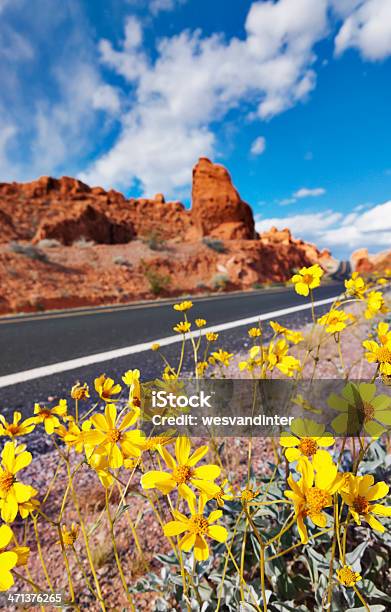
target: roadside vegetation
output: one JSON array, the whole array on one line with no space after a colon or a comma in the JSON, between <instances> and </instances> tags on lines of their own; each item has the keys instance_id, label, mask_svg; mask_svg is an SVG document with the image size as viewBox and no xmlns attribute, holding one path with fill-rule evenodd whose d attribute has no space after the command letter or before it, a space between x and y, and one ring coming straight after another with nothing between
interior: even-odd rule
<instances>
[{"instance_id":1,"label":"roadside vegetation","mask_svg":"<svg viewBox=\"0 0 391 612\"><path fill-rule=\"evenodd\" d=\"M251 379L267 381L276 377L291 381L292 403L301 403L306 416L294 420L291 429L262 442L269 452L261 467L255 460L256 440L250 437L240 442L246 458L244 466L236 465L232 439L191 439L172 430L162 435L145 436L141 424L148 416L144 409L145 388L140 370L127 370L119 382L102 374L95 379L93 389L81 381L70 390L70 397L49 405L35 404L34 414L24 420L18 411L9 420L0 415L0 435L4 441L0 471L0 588L12 604L15 590L38 593L63 591L65 602L78 608L111 610L113 594L101 585L109 569L122 595L122 607L131 610L148 609L197 611L254 611L263 612L340 610L381 612L391 608L391 586L389 573L391 510L389 494L391 403L391 339L386 292L391 276L390 270L381 278L366 279L354 273L345 283L345 293L319 318L313 304L324 273L316 264L299 270L291 279L292 288L311 302L313 333L300 360L294 349L306 340L301 332L270 321L272 337L266 341L261 324L248 329L249 348L237 367ZM150 348L162 357L163 373L156 385L163 390L178 392L183 382L185 349L189 346L194 358L193 378L225 378L236 355L219 343L219 334L207 327L207 320L191 317L192 301L186 300L173 306L180 318L173 329L180 336L178 360L170 363L157 343ZM296 384L302 380L304 367L311 363L312 380L316 380L321 346L331 342L338 348L342 393L330 393L326 404L335 414L328 430L321 422L319 407L306 405L306 398L297 396ZM24 476L34 459L29 450L29 436L50 436L58 454L57 467L48 486L42 489ZM345 334L358 325L360 316L373 324L370 336L361 339L361 357L373 367L371 380L350 380L342 350ZM151 539L160 541L160 553L153 556L160 568L152 567L146 544L148 520L152 516L157 523ZM42 542L48 533L61 561L61 575L43 550ZM146 267L151 290L160 293L168 283ZM94 484L81 498L79 484L87 472ZM94 522L86 509L93 499L96 507ZM88 603L81 606L80 593L86 591ZM146 607L141 608L140 597L148 593ZM352 415L360 427L350 430ZM352 304L362 306L358 314L350 309Z\"/></svg>"}]
</instances>

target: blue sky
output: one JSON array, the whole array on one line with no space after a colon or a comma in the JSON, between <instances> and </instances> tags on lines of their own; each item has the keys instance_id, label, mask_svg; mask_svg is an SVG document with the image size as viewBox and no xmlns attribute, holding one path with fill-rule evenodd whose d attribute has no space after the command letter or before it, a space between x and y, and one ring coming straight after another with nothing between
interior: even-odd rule
<instances>
[{"instance_id":1,"label":"blue sky","mask_svg":"<svg viewBox=\"0 0 391 612\"><path fill-rule=\"evenodd\" d=\"M227 165L243 198L253 206L260 232L272 225L289 226L295 235L331 249L336 256L346 256L355 248L366 246L372 251L384 250L391 244L391 4L390 0L281 0L273 1L139 0L0 0L0 181L28 181L40 175L74 175L90 183L116 188L130 195L163 193L169 198L180 198L188 205L192 166L201 154Z\"/></svg>"}]
</instances>

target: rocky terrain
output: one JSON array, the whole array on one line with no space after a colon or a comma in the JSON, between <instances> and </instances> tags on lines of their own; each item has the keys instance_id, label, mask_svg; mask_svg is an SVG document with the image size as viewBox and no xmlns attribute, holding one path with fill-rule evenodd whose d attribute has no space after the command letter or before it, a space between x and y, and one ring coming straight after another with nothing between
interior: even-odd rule
<instances>
[{"instance_id":1,"label":"rocky terrain","mask_svg":"<svg viewBox=\"0 0 391 612\"><path fill-rule=\"evenodd\" d=\"M384 274L386 270L391 270L391 250L381 252L374 255L369 254L368 249L364 248L354 252L351 257L352 267L357 271L363 274L377 273Z\"/></svg>"},{"instance_id":2,"label":"rocky terrain","mask_svg":"<svg viewBox=\"0 0 391 612\"><path fill-rule=\"evenodd\" d=\"M329 251L319 251L316 246L293 238L289 230L278 231L274 228L260 235L256 234L252 209L240 196L226 168L201 157L193 170L192 205L189 211L178 201L167 202L161 193L152 198L127 198L117 191L91 187L76 179L43 177L29 183L0 183L0 313L6 313L109 303L116 303L167 295L176 295L218 290L251 289L262 283L287 281L296 268L315 263L327 267L331 260Z\"/></svg>"}]
</instances>

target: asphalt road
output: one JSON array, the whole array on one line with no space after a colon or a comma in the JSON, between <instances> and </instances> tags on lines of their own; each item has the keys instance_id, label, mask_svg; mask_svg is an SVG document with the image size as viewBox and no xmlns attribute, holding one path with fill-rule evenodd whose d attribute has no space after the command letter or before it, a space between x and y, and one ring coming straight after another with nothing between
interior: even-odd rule
<instances>
[{"instance_id":1,"label":"asphalt road","mask_svg":"<svg viewBox=\"0 0 391 612\"><path fill-rule=\"evenodd\" d=\"M171 307L177 300L142 304L89 309L84 310L21 316L0 319L0 378L12 374L73 359L154 340L174 335L172 328L181 316ZM77 380L87 380L90 384L95 376L102 372L118 377L120 373L130 368L139 367L148 378L161 374L162 364L158 355L149 350L140 353L80 368L6 386L1 389L1 401L0 410L18 408L28 412L31 408L33 401L45 401L50 396L60 396ZM190 313L192 318L201 317L206 319L208 327L307 303L308 299L298 296L292 289L278 288L273 289L193 299L194 306ZM222 333L219 338L222 347L242 346L246 336L242 326ZM343 289L343 282L334 282L316 289L315 301L337 296ZM179 349L177 344L165 348L174 357ZM298 314L309 317L310 311Z\"/></svg>"},{"instance_id":2,"label":"asphalt road","mask_svg":"<svg viewBox=\"0 0 391 612\"><path fill-rule=\"evenodd\" d=\"M140 305L130 305L99 309L92 309L70 312L41 314L0 320L0 346L2 347L0 359L0 376L71 359L153 340L173 334L172 328L179 319L179 313L173 310L172 305L175 301L161 303L157 302ZM201 317L206 319L208 326L244 318L279 309L309 301L297 295L292 289L279 288L275 290L266 290L195 299L191 314L192 318ZM334 283L317 289L315 299L320 300L337 294L342 288L342 283Z\"/></svg>"}]
</instances>

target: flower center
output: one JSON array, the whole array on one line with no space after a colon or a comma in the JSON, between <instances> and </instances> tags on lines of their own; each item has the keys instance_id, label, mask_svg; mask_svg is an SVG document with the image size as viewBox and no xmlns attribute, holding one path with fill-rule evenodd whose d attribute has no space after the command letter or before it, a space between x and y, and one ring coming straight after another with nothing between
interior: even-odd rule
<instances>
[{"instance_id":1,"label":"flower center","mask_svg":"<svg viewBox=\"0 0 391 612\"><path fill-rule=\"evenodd\" d=\"M369 421L373 419L375 414L375 410L371 403L365 402L363 402L363 409L364 417L365 421Z\"/></svg>"},{"instance_id":2,"label":"flower center","mask_svg":"<svg viewBox=\"0 0 391 612\"><path fill-rule=\"evenodd\" d=\"M41 410L39 414L39 416L43 417L45 419L51 417L52 415L50 410Z\"/></svg>"},{"instance_id":3,"label":"flower center","mask_svg":"<svg viewBox=\"0 0 391 612\"><path fill-rule=\"evenodd\" d=\"M12 487L15 481L15 477L12 473L8 472L3 472L0 476L0 490L5 491L3 492L8 493Z\"/></svg>"},{"instance_id":4,"label":"flower center","mask_svg":"<svg viewBox=\"0 0 391 612\"><path fill-rule=\"evenodd\" d=\"M253 490L249 489L244 489L241 493L241 499L242 503L245 503L253 500L256 496L256 495Z\"/></svg>"},{"instance_id":5,"label":"flower center","mask_svg":"<svg viewBox=\"0 0 391 612\"><path fill-rule=\"evenodd\" d=\"M316 441L310 438L304 438L300 441L299 448L301 452L301 453L308 457L315 455L318 449L318 445Z\"/></svg>"},{"instance_id":6,"label":"flower center","mask_svg":"<svg viewBox=\"0 0 391 612\"><path fill-rule=\"evenodd\" d=\"M200 514L196 514L198 515L193 516L190 520L189 530L193 533L197 534L198 535L202 535L207 533L209 526L208 520Z\"/></svg>"},{"instance_id":7,"label":"flower center","mask_svg":"<svg viewBox=\"0 0 391 612\"><path fill-rule=\"evenodd\" d=\"M107 437L110 442L115 443L119 441L121 437L121 433L120 431L116 429L112 429L107 432Z\"/></svg>"},{"instance_id":8,"label":"flower center","mask_svg":"<svg viewBox=\"0 0 391 612\"><path fill-rule=\"evenodd\" d=\"M309 285L310 284L313 282L313 276L310 274L305 274L303 277L303 281L304 283Z\"/></svg>"},{"instance_id":9,"label":"flower center","mask_svg":"<svg viewBox=\"0 0 391 612\"><path fill-rule=\"evenodd\" d=\"M67 532L63 532L63 541L65 546L69 546L69 547L73 545L77 538L77 533L76 533L73 531L65 531Z\"/></svg>"},{"instance_id":10,"label":"flower center","mask_svg":"<svg viewBox=\"0 0 391 612\"><path fill-rule=\"evenodd\" d=\"M184 484L188 482L192 476L192 470L189 466L183 465L178 465L173 471L173 477L177 484Z\"/></svg>"},{"instance_id":11,"label":"flower center","mask_svg":"<svg viewBox=\"0 0 391 612\"><path fill-rule=\"evenodd\" d=\"M377 350L377 359L379 362L386 363L391 363L391 350L385 346L383 346Z\"/></svg>"},{"instance_id":12,"label":"flower center","mask_svg":"<svg viewBox=\"0 0 391 612\"><path fill-rule=\"evenodd\" d=\"M354 509L357 513L362 514L367 514L369 511L369 504L368 500L364 497L363 496L359 496L354 499L353 504Z\"/></svg>"},{"instance_id":13,"label":"flower center","mask_svg":"<svg viewBox=\"0 0 391 612\"><path fill-rule=\"evenodd\" d=\"M18 424L9 424L7 428L7 430L10 435L14 435L18 434L20 429Z\"/></svg>"},{"instance_id":14,"label":"flower center","mask_svg":"<svg viewBox=\"0 0 391 612\"><path fill-rule=\"evenodd\" d=\"M329 505L330 495L325 491L316 487L313 487L307 491L305 498L306 500L306 513L310 515L319 513L322 509Z\"/></svg>"},{"instance_id":15,"label":"flower center","mask_svg":"<svg viewBox=\"0 0 391 612\"><path fill-rule=\"evenodd\" d=\"M349 567L348 566L341 568L338 572L338 577L341 582L346 586L352 586L358 581L356 572L355 572Z\"/></svg>"}]
</instances>

